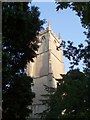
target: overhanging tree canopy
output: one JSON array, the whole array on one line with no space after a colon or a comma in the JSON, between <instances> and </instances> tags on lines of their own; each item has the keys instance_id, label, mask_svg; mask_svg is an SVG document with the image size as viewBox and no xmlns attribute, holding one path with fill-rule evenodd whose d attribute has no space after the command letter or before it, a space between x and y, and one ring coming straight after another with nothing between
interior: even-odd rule
<instances>
[{"instance_id":1,"label":"overhanging tree canopy","mask_svg":"<svg viewBox=\"0 0 90 120\"><path fill-rule=\"evenodd\" d=\"M3 32L2 41L3 48L2 49L2 64L3 62L2 71L2 77L3 81L2 85L3 99L3 110L2 114L3 116L2 120L22 119L25 120L27 116L28 117L31 112L31 109L27 107L32 104L32 98L35 96L33 92L32 94L31 85L32 81L33 81L31 77L27 77L25 69L26 69L26 65L28 61L33 61L33 58L36 57L36 52L38 49L38 41L37 37L36 37L41 29L44 22L45 21L43 21L39 19L40 13L38 10L38 7L33 7L35 6L30 7L28 6L28 2L23 2L25 3L19 2L11 2L9 3L2 3L2 27L3 25L2 32Z\"/></svg>"}]
</instances>

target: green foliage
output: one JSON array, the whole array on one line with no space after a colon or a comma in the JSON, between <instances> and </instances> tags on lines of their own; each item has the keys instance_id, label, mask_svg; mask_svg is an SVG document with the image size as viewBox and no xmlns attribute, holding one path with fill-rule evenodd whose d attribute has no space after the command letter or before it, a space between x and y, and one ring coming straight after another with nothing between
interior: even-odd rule
<instances>
[{"instance_id":1,"label":"green foliage","mask_svg":"<svg viewBox=\"0 0 90 120\"><path fill-rule=\"evenodd\" d=\"M63 2L65 3L61 2L56 2L57 6L57 8L55 9L60 10L67 9L69 7L71 10L76 12L76 16L77 15L80 17L81 23L84 28L86 28L86 32L85 30L84 32L87 37L87 40L84 40L87 42L87 46L83 47L83 44L78 45L78 47L75 47L72 42L68 41L68 44L66 48L64 44L65 49L64 50L64 55L72 62L70 62L72 66L70 67L72 68L75 66L73 65L78 65L81 59L83 59L83 61L86 67L85 67L84 71L89 72L90 74L90 62L89 58L90 60L90 54L89 56L90 52L89 54L90 48L90 2Z\"/></svg>"},{"instance_id":2,"label":"green foliage","mask_svg":"<svg viewBox=\"0 0 90 120\"><path fill-rule=\"evenodd\" d=\"M65 57L67 57L70 61L71 65L71 69L66 75L62 75L62 79L58 79L57 81L58 81L57 91L50 95L49 96L48 100L45 102L48 104L48 108L47 110L43 112L42 117L45 119L61 119L63 120L65 118L69 120L70 119L79 119L88 120L90 117L90 108L89 101L90 79L90 2L56 2L57 6L57 11L60 10L67 9L68 7L72 10L76 12L76 16L77 15L80 17L81 23L84 28L86 28L86 31L84 32L87 37L86 43L87 41L87 46L83 47L85 46L82 44L78 45L78 47L75 47L71 41L68 41L68 45L66 47L65 42L64 40L61 45L63 45L64 49L64 52L63 50ZM80 60L82 60L83 58L83 62L85 65L83 72L80 72L79 69L77 69L73 70L74 66L79 64Z\"/></svg>"},{"instance_id":3,"label":"green foliage","mask_svg":"<svg viewBox=\"0 0 90 120\"><path fill-rule=\"evenodd\" d=\"M10 82L3 91L3 118L1 119L5 120L18 119L24 119L29 116L30 113L32 112L31 109L28 108L28 106L32 104L32 99L35 95L35 94L31 92L31 86L32 78L28 77L25 75L15 75L14 77L13 75L12 82L12 83Z\"/></svg>"},{"instance_id":4,"label":"green foliage","mask_svg":"<svg viewBox=\"0 0 90 120\"><path fill-rule=\"evenodd\" d=\"M29 9L28 2L21 3L23 2L10 2L6 3L2 3L2 27L3 25L2 33L3 31L2 42L3 47L2 50L2 64L3 62L2 69L2 84L3 106L3 110L2 114L3 116L2 120L10 120L14 119L17 120L21 119L25 120L29 115L32 111L31 110L28 106L32 104L32 100L35 95L36 94L32 93L31 86L32 81L33 81L31 77L27 77L26 72L26 66L28 61L33 61L33 58L36 57L36 52L38 49L38 41L37 37L36 37L41 29L44 22L45 21L43 21L39 19L40 13L38 10L38 8L33 6L30 8Z\"/></svg>"},{"instance_id":5,"label":"green foliage","mask_svg":"<svg viewBox=\"0 0 90 120\"><path fill-rule=\"evenodd\" d=\"M77 14L80 18L82 26L88 29L89 26L90 28L90 23L89 25L90 21L90 2L56 2L57 6L56 10L57 8L57 11L61 9L61 10L66 9L69 7L70 9L76 12L76 16Z\"/></svg>"},{"instance_id":6,"label":"green foliage","mask_svg":"<svg viewBox=\"0 0 90 120\"><path fill-rule=\"evenodd\" d=\"M43 116L41 116L45 118L43 119L62 119L66 118L68 119L73 118L77 119L80 118L80 119L84 119L88 120L89 116L90 118L89 113L90 111L89 106L88 89L88 79L86 75L78 70L79 69L74 69L76 70L70 70L65 76L64 74L62 79L57 79L58 83L58 85L57 89L54 93L49 96L48 103L47 101L49 108L48 106L48 111L44 111L44 113L42 114ZM43 114L46 114L44 115Z\"/></svg>"},{"instance_id":7,"label":"green foliage","mask_svg":"<svg viewBox=\"0 0 90 120\"><path fill-rule=\"evenodd\" d=\"M41 113L38 113L38 115L39 115L41 119L47 119L47 116L49 112L52 105L52 104L55 105L52 103L56 101L53 101L53 96L56 91L56 89L52 87L49 87L45 85L44 86L47 93L42 95L41 94L42 98L40 101L42 102L42 105L44 105L48 108Z\"/></svg>"},{"instance_id":8,"label":"green foliage","mask_svg":"<svg viewBox=\"0 0 90 120\"><path fill-rule=\"evenodd\" d=\"M78 45L78 47L75 47L71 41L68 41L68 45L66 47L65 45L65 41L64 44L64 53L65 57L67 57L70 61L72 70L74 66L79 64L79 63L82 59L84 64L85 64L84 68L85 80L84 77L81 76L85 83L81 82L82 87L85 87L83 86L84 84L89 87L86 88L88 89L82 88L85 89L86 92L84 93L84 91L83 89L82 96L85 96L85 93L86 93L86 98L90 97L89 96L89 93L88 92L90 88L89 85L90 87L90 2L70 2L66 3L60 2L56 2L57 6L57 10L63 9L67 9L69 7L71 10L76 12L76 16L77 15L79 16L81 21L82 27L86 28L86 31L84 32L87 37L87 40L84 40L87 42L87 46L86 44L85 48L83 44ZM89 116L86 114L89 114L90 110L89 105L89 101L87 100L86 99L87 103L86 101L88 108L88 112L87 110L83 112L82 111L82 115L86 116L84 117ZM83 107L81 110L85 110L86 109L86 105L85 107L83 102L81 102ZM80 79L77 83L79 84L79 82L81 79L80 77ZM75 74L75 75L73 74L74 76L78 76ZM72 86L73 88L73 85Z\"/></svg>"}]
</instances>

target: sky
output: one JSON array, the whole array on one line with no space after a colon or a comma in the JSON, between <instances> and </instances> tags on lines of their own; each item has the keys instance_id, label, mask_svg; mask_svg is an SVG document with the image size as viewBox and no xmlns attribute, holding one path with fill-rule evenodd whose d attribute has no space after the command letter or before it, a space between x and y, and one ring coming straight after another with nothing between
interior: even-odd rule
<instances>
[{"instance_id":1,"label":"sky","mask_svg":"<svg viewBox=\"0 0 90 120\"><path fill-rule=\"evenodd\" d=\"M70 40L73 41L74 45L76 46L81 43L83 43L85 46L85 42L84 42L86 38L86 37L83 33L85 30L82 26L80 22L80 18L75 14L77 13L69 9L56 11L56 4L54 2L33 2L35 1L37 0L32 0L34 1L30 4L32 5L36 5L35 6L39 7L39 11L41 12L40 17L40 19L46 19L47 22L49 19L51 28L53 30L57 37L60 34L62 40L66 41ZM65 72L66 73L69 69L69 62L64 56ZM42 26L45 28L47 27L47 23L46 23ZM79 66L82 70L82 61Z\"/></svg>"}]
</instances>

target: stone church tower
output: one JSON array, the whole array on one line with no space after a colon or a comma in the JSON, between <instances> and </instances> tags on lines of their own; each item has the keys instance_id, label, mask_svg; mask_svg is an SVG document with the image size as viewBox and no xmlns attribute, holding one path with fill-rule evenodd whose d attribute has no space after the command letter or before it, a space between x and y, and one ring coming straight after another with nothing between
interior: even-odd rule
<instances>
[{"instance_id":1,"label":"stone church tower","mask_svg":"<svg viewBox=\"0 0 90 120\"><path fill-rule=\"evenodd\" d=\"M37 57L35 58L35 62L31 63L33 62L28 63L27 68L27 74L28 76L32 76L33 77L33 81L34 85L32 87L34 93L35 91L35 98L33 99L33 103L32 107L33 111L33 117L35 117L35 114L38 113L39 113L46 109L46 106L42 105L42 102L40 100L44 98L40 95L42 95L46 93L45 88L44 84L45 85L47 85L47 86L56 88L57 87L57 83L55 79L55 78L59 78L61 77L60 74L64 74L64 65L63 61L62 48L58 46L60 46L61 39L56 37L54 33L53 32L50 27L50 23L48 23L48 25L47 29L40 33L39 35L39 39L41 44L40 45L37 53Z\"/></svg>"}]
</instances>

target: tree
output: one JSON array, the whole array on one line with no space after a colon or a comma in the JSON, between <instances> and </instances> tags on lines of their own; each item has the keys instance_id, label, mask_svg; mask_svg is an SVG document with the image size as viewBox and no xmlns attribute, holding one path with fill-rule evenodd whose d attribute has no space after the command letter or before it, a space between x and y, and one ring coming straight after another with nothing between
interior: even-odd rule
<instances>
[{"instance_id":1,"label":"tree","mask_svg":"<svg viewBox=\"0 0 90 120\"><path fill-rule=\"evenodd\" d=\"M77 15L80 17L81 23L83 27L89 30L89 29L90 25L89 22L90 24L90 15L89 17L90 11L90 2L58 2L56 1L57 7L56 8L57 12L59 10L67 9L68 7L72 10L76 12L76 16ZM89 32L90 32L90 31L87 31ZM90 34L89 33L89 35L90 35Z\"/></svg>"},{"instance_id":2,"label":"tree","mask_svg":"<svg viewBox=\"0 0 90 120\"><path fill-rule=\"evenodd\" d=\"M85 30L84 33L87 37L87 40L84 40L87 42L87 46L83 47L83 44L78 45L78 48L74 46L73 47L73 42L68 41L69 44L68 45L65 49L64 51L64 55L70 60L72 59L73 62L71 62L73 68L74 65L78 65L79 61L82 59L86 66L84 70L87 72L90 72L90 60L89 62L90 57L89 53L90 47L90 2L63 2L65 3L61 2L56 2L57 6L57 11L60 10L67 9L69 7L71 10L76 12L76 16L77 15L79 16L81 21L82 27L86 28L86 32Z\"/></svg>"},{"instance_id":3,"label":"tree","mask_svg":"<svg viewBox=\"0 0 90 120\"><path fill-rule=\"evenodd\" d=\"M38 10L38 8L33 6L29 7L27 2L22 3L22 2L9 2L7 3L2 3L2 26L3 26L2 30L3 34L2 39L2 46L3 44L2 51L2 64L3 62L2 69L2 86L3 104L2 109L3 109L2 113L3 117L2 120L10 120L14 119L17 120L21 119L25 120L29 115L32 111L29 106L32 104L32 100L35 95L32 91L31 88L31 84L33 80L32 78L27 76L26 73L26 66L28 61L33 61L33 58L36 57L36 52L38 49L38 40L37 36L39 32L42 28L44 21L39 19L40 13Z\"/></svg>"},{"instance_id":4,"label":"tree","mask_svg":"<svg viewBox=\"0 0 90 120\"><path fill-rule=\"evenodd\" d=\"M80 118L80 119L82 118L86 120L88 120L90 116L89 96L90 82L90 14L90 2L80 2L82 3L74 2L56 2L57 6L57 10L67 9L68 7L74 11L75 11L78 16L80 17L81 23L84 28L86 28L86 31L84 32L87 37L86 43L87 41L87 46L84 47L83 44L78 45L78 47L75 47L71 41L68 41L68 45L66 46L64 40L63 43L60 45L63 45L64 50L63 50L65 57L67 57L70 61L71 65L71 69L66 75L62 75L63 78L60 80L58 80L58 84L57 91L49 97L48 101L50 101L51 102L47 102L49 107L48 106L48 111L43 112L45 113L44 118L47 119L62 119L66 118L68 119L73 118L77 119ZM73 69L74 66L79 64L79 63L82 58L85 65L83 72L80 72L78 69L74 70Z\"/></svg>"},{"instance_id":5,"label":"tree","mask_svg":"<svg viewBox=\"0 0 90 120\"><path fill-rule=\"evenodd\" d=\"M46 106L46 109L43 111L44 112L38 113L38 115L40 117L40 119L52 119L54 117L55 119L56 120L56 116L57 114L54 115L54 114L53 115L51 114L53 117L50 116L48 117L48 115L51 112L51 106L55 104L52 103L57 102L55 101L56 99L54 98L55 96L54 94L55 94L56 91L56 89L52 87L49 87L47 85L44 85L46 91L46 94L42 94L41 96L42 96L43 99L40 100L42 102L42 105ZM54 109L54 113L55 113L55 109ZM53 98L54 98L54 99ZM54 100L54 101L53 100Z\"/></svg>"},{"instance_id":6,"label":"tree","mask_svg":"<svg viewBox=\"0 0 90 120\"><path fill-rule=\"evenodd\" d=\"M78 45L78 47L75 47L71 41L68 41L68 45L66 47L64 43L64 53L65 57L67 57L69 59L72 66L71 65L72 70L74 66L79 64L80 61L83 60L83 62L85 65L83 70L87 77L88 82L88 86L90 86L90 1L88 2L65 2L67 3L60 2L56 2L57 6L57 10L67 9L69 7L71 10L76 12L76 16L77 15L79 16L81 21L82 27L86 28L86 31L84 31L85 36L86 34L87 40L85 40L87 44L84 48L83 44ZM90 87L88 87L88 92L90 88Z\"/></svg>"},{"instance_id":7,"label":"tree","mask_svg":"<svg viewBox=\"0 0 90 120\"><path fill-rule=\"evenodd\" d=\"M76 70L71 70L65 75L61 75L64 77L61 79L57 79L58 83L57 91L56 89L55 91L53 89L52 94L47 94L46 96L48 95L49 97L46 102L44 101L44 103L49 105L47 106L49 106L47 110L42 113L41 116L42 117L47 120L49 119L53 119L57 120L61 119L63 120L64 118L68 119L72 118L79 119L77 118L81 119L83 118L84 120L88 120L89 116L89 112L90 112L88 104L89 103L89 99L87 93L88 95L88 80L84 73L80 72L79 69L74 69ZM52 90L52 88L50 89ZM55 92L53 93L53 91Z\"/></svg>"},{"instance_id":8,"label":"tree","mask_svg":"<svg viewBox=\"0 0 90 120\"><path fill-rule=\"evenodd\" d=\"M61 83L59 79L59 85L57 91L57 96L61 96L60 97L61 102L60 102L59 106L61 110L60 113L61 111L61 116L58 118L62 117L60 118L74 118L78 119L79 118L88 119L89 117L89 112L90 112L88 104L89 103L88 92L88 81L87 76L83 73L78 70L80 69L74 69L76 70L71 70L68 72L67 73L64 77L63 75L63 80L62 78Z\"/></svg>"}]
</instances>

